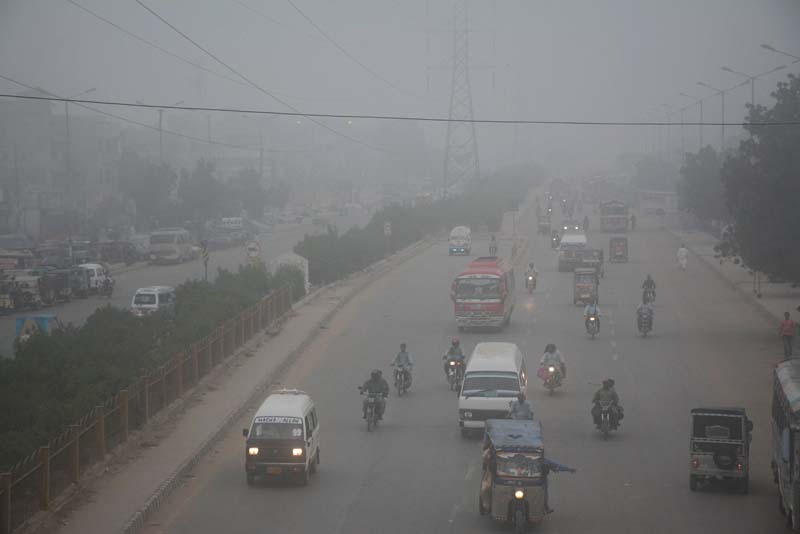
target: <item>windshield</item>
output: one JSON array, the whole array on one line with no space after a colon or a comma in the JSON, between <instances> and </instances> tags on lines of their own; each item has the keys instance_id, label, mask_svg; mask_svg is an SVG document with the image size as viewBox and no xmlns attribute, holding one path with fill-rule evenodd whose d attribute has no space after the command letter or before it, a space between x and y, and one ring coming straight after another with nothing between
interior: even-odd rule
<instances>
[{"instance_id":1,"label":"windshield","mask_svg":"<svg viewBox=\"0 0 800 534\"><path fill-rule=\"evenodd\" d=\"M470 299L479 299L500 298L500 278L492 278L467 278L459 279L457 285L456 294L457 298Z\"/></svg>"},{"instance_id":2,"label":"windshield","mask_svg":"<svg viewBox=\"0 0 800 534\"><path fill-rule=\"evenodd\" d=\"M175 243L176 238L178 234L153 234L150 239L150 244L170 244Z\"/></svg>"},{"instance_id":3,"label":"windshield","mask_svg":"<svg viewBox=\"0 0 800 534\"><path fill-rule=\"evenodd\" d=\"M729 440L742 440L743 422L742 418L733 416L701 415L695 415L693 418L693 437L697 438Z\"/></svg>"},{"instance_id":4,"label":"windshield","mask_svg":"<svg viewBox=\"0 0 800 534\"><path fill-rule=\"evenodd\" d=\"M517 395L520 390L518 377L514 374L481 375L469 374L465 377L462 394L466 396L493 397L513 397Z\"/></svg>"},{"instance_id":5,"label":"windshield","mask_svg":"<svg viewBox=\"0 0 800 534\"><path fill-rule=\"evenodd\" d=\"M156 305L156 294L144 294L140 293L135 295L134 300L134 305Z\"/></svg>"},{"instance_id":6,"label":"windshield","mask_svg":"<svg viewBox=\"0 0 800 534\"><path fill-rule=\"evenodd\" d=\"M521 477L534 477L541 474L541 458L539 455L516 453L498 453L496 456L496 468L498 476Z\"/></svg>"},{"instance_id":7,"label":"windshield","mask_svg":"<svg viewBox=\"0 0 800 534\"><path fill-rule=\"evenodd\" d=\"M268 418L273 420L284 419L291 422L256 422L253 427L249 437L256 439L298 440L303 438L303 425L300 419L296 418Z\"/></svg>"},{"instance_id":8,"label":"windshield","mask_svg":"<svg viewBox=\"0 0 800 534\"><path fill-rule=\"evenodd\" d=\"M590 284L594 283L594 276L589 274L580 274L582 275L577 275L575 278L575 282L579 284Z\"/></svg>"}]
</instances>

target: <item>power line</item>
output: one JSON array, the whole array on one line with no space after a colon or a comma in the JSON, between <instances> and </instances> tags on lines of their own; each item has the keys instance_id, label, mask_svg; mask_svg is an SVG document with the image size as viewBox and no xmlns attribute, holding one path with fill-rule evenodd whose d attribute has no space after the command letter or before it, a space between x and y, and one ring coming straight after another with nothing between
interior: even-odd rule
<instances>
[{"instance_id":1,"label":"power line","mask_svg":"<svg viewBox=\"0 0 800 534\"><path fill-rule=\"evenodd\" d=\"M117 101L12 94L0 93L0 97L35 100L43 100L81 104L89 104L154 109L168 109L184 111L196 111L296 117L319 118L336 118L341 119L410 121L443 123L454 122L503 125L551 125L584 126L676 126L682 125L687 126L765 126L800 126L800 121L770 121L753 123L745 122L683 122L643 121L601 121L567 120L509 119L452 119L445 117L439 117L416 115L382 115L290 112L245 108L211 107L198 106L145 104ZM36 88L22 84L4 76L0 77L35 90Z\"/></svg>"},{"instance_id":2,"label":"power line","mask_svg":"<svg viewBox=\"0 0 800 534\"><path fill-rule=\"evenodd\" d=\"M313 116L302 112L290 104L260 86L223 61L211 52L202 46L165 19L160 15L140 0L134 1L178 34L226 68L258 90L286 107L296 113L295 114L304 116L313 122L336 135L379 152L391 154L394 152L373 145L350 136L339 131L321 122L314 120Z\"/></svg>"},{"instance_id":3,"label":"power line","mask_svg":"<svg viewBox=\"0 0 800 534\"><path fill-rule=\"evenodd\" d=\"M418 96L400 87L377 72L354 56L336 41L322 28L293 2L293 0L287 0L290 6L321 34L326 40L344 55L363 69L375 78L399 92L411 97L419 98Z\"/></svg>"},{"instance_id":4,"label":"power line","mask_svg":"<svg viewBox=\"0 0 800 534\"><path fill-rule=\"evenodd\" d=\"M0 94L0 97L5 97L30 100L44 100L58 102L69 102L96 113L155 131L181 138L206 144L250 151L261 151L260 147L247 146L215 141L197 137L166 129L159 130L157 127L92 107L86 104L105 105L116 105L110 102L71 99L55 96L42 97L31 95ZM0 78L34 91L42 92L42 89L0 74ZM266 149L265 152L309 152L314 150L294 149ZM125 104L120 103L121 106L133 107L160 108L164 110L164 106L145 106Z\"/></svg>"}]
</instances>

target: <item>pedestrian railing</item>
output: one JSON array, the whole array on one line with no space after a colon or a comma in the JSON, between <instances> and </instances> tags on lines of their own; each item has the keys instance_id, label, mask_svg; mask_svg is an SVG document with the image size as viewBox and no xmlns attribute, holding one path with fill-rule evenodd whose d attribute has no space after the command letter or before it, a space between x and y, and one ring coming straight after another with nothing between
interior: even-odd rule
<instances>
[{"instance_id":1,"label":"pedestrian railing","mask_svg":"<svg viewBox=\"0 0 800 534\"><path fill-rule=\"evenodd\" d=\"M105 460L108 451L127 441L131 432L144 428L153 416L183 395L213 369L229 357L246 342L290 311L292 304L292 289L288 286L270 293L258 303L217 327L213 332L187 347L161 366L146 374L105 402L95 407L55 438L13 466L8 472L0 473L0 534L9 534L22 525L38 512L49 509L52 501L72 486L79 484L82 474L90 467Z\"/></svg>"}]
</instances>

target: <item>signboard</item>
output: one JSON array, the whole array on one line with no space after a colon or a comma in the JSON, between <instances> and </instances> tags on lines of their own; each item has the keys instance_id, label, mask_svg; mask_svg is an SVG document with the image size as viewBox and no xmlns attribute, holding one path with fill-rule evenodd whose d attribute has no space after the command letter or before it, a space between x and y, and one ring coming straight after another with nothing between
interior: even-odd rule
<instances>
[{"instance_id":1,"label":"signboard","mask_svg":"<svg viewBox=\"0 0 800 534\"><path fill-rule=\"evenodd\" d=\"M261 252L260 245L254 241L250 241L246 246L247 255L251 258L256 258L260 256Z\"/></svg>"},{"instance_id":2,"label":"signboard","mask_svg":"<svg viewBox=\"0 0 800 534\"><path fill-rule=\"evenodd\" d=\"M384 224L384 233L387 237L391 235L391 222L387 221Z\"/></svg>"}]
</instances>

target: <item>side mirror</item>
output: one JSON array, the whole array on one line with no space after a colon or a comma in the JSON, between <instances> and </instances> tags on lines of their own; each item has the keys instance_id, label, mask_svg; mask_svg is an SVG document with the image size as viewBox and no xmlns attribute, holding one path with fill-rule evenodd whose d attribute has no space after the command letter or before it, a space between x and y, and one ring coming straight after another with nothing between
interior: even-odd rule
<instances>
[{"instance_id":1,"label":"side mirror","mask_svg":"<svg viewBox=\"0 0 800 534\"><path fill-rule=\"evenodd\" d=\"M243 437L248 437L249 433L249 430L247 428L243 428L245 429L242 429L242 433Z\"/></svg>"}]
</instances>

